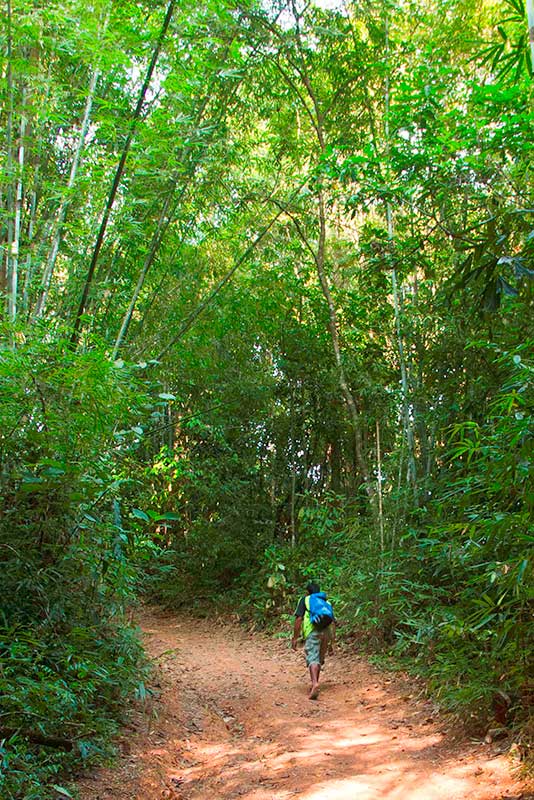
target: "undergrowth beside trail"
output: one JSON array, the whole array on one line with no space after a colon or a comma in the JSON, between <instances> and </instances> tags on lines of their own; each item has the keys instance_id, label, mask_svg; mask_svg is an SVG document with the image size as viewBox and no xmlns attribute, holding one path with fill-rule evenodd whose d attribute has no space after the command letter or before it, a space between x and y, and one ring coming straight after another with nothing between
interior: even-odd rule
<instances>
[{"instance_id":1,"label":"undergrowth beside trail","mask_svg":"<svg viewBox=\"0 0 534 800\"><path fill-rule=\"evenodd\" d=\"M139 402L133 377L110 363L97 352L74 356L65 342L41 343L31 340L16 350L3 350L0 364L1 493L5 503L0 518L0 562L2 590L0 601L0 793L1 800L42 800L59 796L53 785L61 786L66 774L109 755L109 740L123 715L126 700L143 691L144 665L142 649L135 629L128 624L123 611L134 595L134 572L128 562L130 540L122 522L120 494L125 478L118 439L114 436L116 417L135 420Z\"/></svg>"}]
</instances>

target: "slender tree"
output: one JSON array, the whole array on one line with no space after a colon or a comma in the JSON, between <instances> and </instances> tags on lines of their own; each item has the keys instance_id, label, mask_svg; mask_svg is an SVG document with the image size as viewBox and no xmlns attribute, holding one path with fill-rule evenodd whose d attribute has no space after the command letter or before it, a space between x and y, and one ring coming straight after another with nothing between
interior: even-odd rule
<instances>
[{"instance_id":1,"label":"slender tree","mask_svg":"<svg viewBox=\"0 0 534 800\"><path fill-rule=\"evenodd\" d=\"M130 128L126 138L108 197L87 274L85 280L81 298L75 318L71 339L71 346L76 347L78 343L83 315L85 311L95 271L118 189L121 181L130 147L144 106L147 93L159 56L163 42L171 21L176 0L170 0L160 32L152 55L132 118Z\"/></svg>"},{"instance_id":2,"label":"slender tree","mask_svg":"<svg viewBox=\"0 0 534 800\"><path fill-rule=\"evenodd\" d=\"M91 74L83 117L77 142L72 161L64 196L58 208L50 233L52 242L42 277L40 290L34 312L34 319L42 316L45 310L63 233L65 220L72 200L72 195L85 146L89 129L93 104L100 72L99 68L95 66ZM102 38L107 28L111 8L109 6L102 28Z\"/></svg>"}]
</instances>

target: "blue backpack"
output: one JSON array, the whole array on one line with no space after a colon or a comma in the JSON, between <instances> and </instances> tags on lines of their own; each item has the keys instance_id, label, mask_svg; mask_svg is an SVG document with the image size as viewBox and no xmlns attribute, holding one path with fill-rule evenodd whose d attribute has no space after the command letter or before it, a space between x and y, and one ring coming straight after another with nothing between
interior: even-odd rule
<instances>
[{"instance_id":1,"label":"blue backpack","mask_svg":"<svg viewBox=\"0 0 534 800\"><path fill-rule=\"evenodd\" d=\"M320 592L309 595L309 609L310 619L312 623L317 630L323 630L333 622L334 616L332 605L326 600L326 595L324 592Z\"/></svg>"}]
</instances>

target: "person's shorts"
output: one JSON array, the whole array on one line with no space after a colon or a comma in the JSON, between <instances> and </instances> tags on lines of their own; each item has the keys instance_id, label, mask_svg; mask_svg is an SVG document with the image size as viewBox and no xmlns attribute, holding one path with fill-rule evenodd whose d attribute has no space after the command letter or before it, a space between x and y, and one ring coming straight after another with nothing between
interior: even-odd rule
<instances>
[{"instance_id":1,"label":"person's shorts","mask_svg":"<svg viewBox=\"0 0 534 800\"><path fill-rule=\"evenodd\" d=\"M331 632L329 627L322 631L312 631L305 640L304 650L305 654L307 668L314 664L318 664L323 665L324 663L327 647L329 643Z\"/></svg>"}]
</instances>

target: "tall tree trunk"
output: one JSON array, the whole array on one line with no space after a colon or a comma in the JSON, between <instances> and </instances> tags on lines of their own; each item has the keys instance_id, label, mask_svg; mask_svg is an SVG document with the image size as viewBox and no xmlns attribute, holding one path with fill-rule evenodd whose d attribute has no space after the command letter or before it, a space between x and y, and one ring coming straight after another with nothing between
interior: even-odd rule
<instances>
[{"instance_id":1,"label":"tall tree trunk","mask_svg":"<svg viewBox=\"0 0 534 800\"><path fill-rule=\"evenodd\" d=\"M328 306L329 318L329 328L337 371L339 386L349 413L354 439L354 449L357 466L368 496L374 495L363 445L360 415L348 382L343 364L339 339L339 323L325 268L326 238L326 219L324 195L320 188L317 195L318 205L319 239L315 250L309 243L303 232L301 226L297 224L297 229L314 258L320 285ZM327 142L324 124L324 115L317 95L313 87L301 39L300 21L301 17L294 0L292 0L292 9L296 26L296 41L301 64L294 64L308 97L308 103L297 90L298 96L311 119L317 138L320 156L324 155ZM290 80L289 84L295 92L294 82Z\"/></svg>"},{"instance_id":2,"label":"tall tree trunk","mask_svg":"<svg viewBox=\"0 0 534 800\"><path fill-rule=\"evenodd\" d=\"M378 508L378 517L380 536L381 553L383 553L385 549L384 524L383 511L382 478L382 463L380 437L380 424L378 418L376 421L376 450L377 472L377 486Z\"/></svg>"},{"instance_id":3,"label":"tall tree trunk","mask_svg":"<svg viewBox=\"0 0 534 800\"><path fill-rule=\"evenodd\" d=\"M411 486L415 499L417 496L417 471L415 457L415 441L409 396L409 387L408 372L406 362L402 329L402 299L399 292L396 270L392 268L392 287L394 303L394 310L397 344L401 377L402 405L402 412L403 428L407 446L407 482ZM393 239L393 228L391 227L389 235L391 242ZM391 219L391 210L388 203L388 219Z\"/></svg>"},{"instance_id":4,"label":"tall tree trunk","mask_svg":"<svg viewBox=\"0 0 534 800\"><path fill-rule=\"evenodd\" d=\"M183 177L186 182L174 204L173 210L169 211L174 195L174 190L178 180L178 174L172 175L170 180L166 198L158 219L157 225L152 237L151 243L131 299L122 321L113 349L112 358L116 359L120 348L128 332L136 304L145 282L146 277L153 263L171 220L171 216L182 200L194 177L200 160L198 160L192 164ZM212 125L214 129L227 112L228 106L231 100L236 94L240 81L232 87L228 96L224 96L220 101L219 113ZM201 124L214 91L210 84L206 93L201 103L196 116L195 124L196 128ZM180 154L179 162L184 165L191 155L191 148L187 147ZM230 44L226 51L226 56L230 48ZM254 53L259 48L254 48ZM232 38L232 43L236 40Z\"/></svg>"},{"instance_id":5,"label":"tall tree trunk","mask_svg":"<svg viewBox=\"0 0 534 800\"><path fill-rule=\"evenodd\" d=\"M110 191L97 237L88 271L86 277L80 303L76 315L70 341L71 347L76 348L79 339L83 315L86 309L92 282L117 192L124 170L126 161L142 110L150 82L158 59L165 35L170 24L176 0L170 0L162 27L147 71L133 116L128 135L122 151L121 156Z\"/></svg>"},{"instance_id":6,"label":"tall tree trunk","mask_svg":"<svg viewBox=\"0 0 534 800\"><path fill-rule=\"evenodd\" d=\"M12 62L12 11L11 0L7 0L7 65L6 70L7 102L6 140L7 160L6 216L7 226L6 245L3 262L2 283L6 293L8 306L8 316L12 319L11 278L11 267L12 249L14 238L14 204L13 175L14 171L13 162L13 128L14 106L14 84Z\"/></svg>"},{"instance_id":7,"label":"tall tree trunk","mask_svg":"<svg viewBox=\"0 0 534 800\"><path fill-rule=\"evenodd\" d=\"M318 194L319 214L319 238L315 258L317 272L322 291L328 305L329 319L328 323L334 354L340 388L349 413L353 430L355 454L358 468L367 493L370 497L373 493L366 458L363 451L362 438L360 424L360 416L353 396L349 386L343 364L339 339L339 325L336 311L325 269L326 221L324 198L321 190Z\"/></svg>"},{"instance_id":8,"label":"tall tree trunk","mask_svg":"<svg viewBox=\"0 0 534 800\"><path fill-rule=\"evenodd\" d=\"M89 128L90 120L97 82L99 75L99 70L95 69L92 73L81 127L75 152L73 158L65 193L58 209L52 231L52 242L45 268L43 273L39 295L34 312L34 318L38 319L44 314L57 258L63 234L64 224L71 201L72 192L76 179Z\"/></svg>"},{"instance_id":9,"label":"tall tree trunk","mask_svg":"<svg viewBox=\"0 0 534 800\"><path fill-rule=\"evenodd\" d=\"M292 195L286 206L281 205L278 212L260 232L246 249L244 252L231 268L191 313L186 318L176 334L157 356L155 360L161 360L177 343L182 337L192 326L196 320L205 310L211 303L219 293L230 281L234 275L254 251L257 246L271 229L280 217L285 212L294 200L308 179L307 177L298 187Z\"/></svg>"},{"instance_id":10,"label":"tall tree trunk","mask_svg":"<svg viewBox=\"0 0 534 800\"><path fill-rule=\"evenodd\" d=\"M407 447L407 482L411 486L415 501L417 497L417 474L415 456L415 445L412 419L410 414L409 385L402 330L402 299L399 291L396 270L393 265L392 274L392 285L396 334L401 376L403 430L405 435ZM387 161L386 170L389 178L390 170L390 133L389 124L390 102L390 76L389 71L390 63L389 16L386 9L385 24L385 47L386 61L384 130ZM386 203L386 213L388 238L391 251L394 245L394 224L391 204L389 199Z\"/></svg>"},{"instance_id":11,"label":"tall tree trunk","mask_svg":"<svg viewBox=\"0 0 534 800\"><path fill-rule=\"evenodd\" d=\"M137 281L133 294L123 318L121 326L115 342L112 354L112 360L116 359L120 348L128 331L136 304L145 281L146 276L153 262L162 240L165 232L170 222L168 214L173 194L170 188L160 213L156 229L153 234L149 250L145 258L142 269Z\"/></svg>"},{"instance_id":12,"label":"tall tree trunk","mask_svg":"<svg viewBox=\"0 0 534 800\"><path fill-rule=\"evenodd\" d=\"M296 401L295 382L293 379L292 384L290 400L290 418L288 450L291 455L291 461L290 468L291 472L290 483L290 535L291 547L295 548L297 540L296 529L296 504L295 500L296 486L296 466L295 427Z\"/></svg>"},{"instance_id":13,"label":"tall tree trunk","mask_svg":"<svg viewBox=\"0 0 534 800\"><path fill-rule=\"evenodd\" d=\"M26 198L27 196L25 225L26 255L24 269L24 283L22 291L21 306L25 321L27 320L30 300L30 291L33 278L34 265L36 261L34 256L35 238L37 224L41 174L41 155L39 145L39 139L36 133L36 120L39 116L35 111L35 93L29 87L27 102L28 117L26 134L27 148L25 168L28 176L32 176L31 187L27 179L26 184ZM33 63L32 70L39 70L41 66L39 59L39 46L33 46L30 51L30 59ZM50 89L50 66L45 78L46 88L41 100L41 109L47 105Z\"/></svg>"},{"instance_id":14,"label":"tall tree trunk","mask_svg":"<svg viewBox=\"0 0 534 800\"><path fill-rule=\"evenodd\" d=\"M37 183L38 168L37 167L34 183L34 187L31 192L30 199L29 217L27 233L28 241L28 250L26 259L25 276L22 303L22 308L25 314L27 314L29 305L29 296L32 279L33 269L33 244L35 225L37 210L37 191L35 187Z\"/></svg>"},{"instance_id":15,"label":"tall tree trunk","mask_svg":"<svg viewBox=\"0 0 534 800\"><path fill-rule=\"evenodd\" d=\"M13 233L11 249L9 279L9 318L14 322L17 316L18 308L18 288L19 256L21 244L21 229L23 194L23 181L25 162L25 146L27 119L25 113L25 92L23 89L21 101L22 102L17 163L17 176L15 198Z\"/></svg>"}]
</instances>

